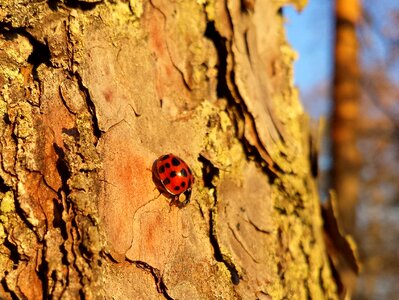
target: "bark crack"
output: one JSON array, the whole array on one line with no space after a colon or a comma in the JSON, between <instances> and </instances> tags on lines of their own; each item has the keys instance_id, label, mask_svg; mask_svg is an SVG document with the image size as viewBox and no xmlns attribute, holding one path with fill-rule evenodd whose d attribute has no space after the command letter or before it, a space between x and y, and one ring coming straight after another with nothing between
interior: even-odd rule
<instances>
[{"instance_id":1,"label":"bark crack","mask_svg":"<svg viewBox=\"0 0 399 300\"><path fill-rule=\"evenodd\" d=\"M67 7L75 9L79 9L83 11L89 11L94 9L99 4L105 2L102 0L97 0L88 2L88 1L71 0L67 0L60 2L56 0L48 0L47 2L50 9L54 11L57 11L59 7L59 3L61 3Z\"/></svg>"},{"instance_id":2,"label":"bark crack","mask_svg":"<svg viewBox=\"0 0 399 300\"><path fill-rule=\"evenodd\" d=\"M96 140L95 147L102 134L102 131L100 130L99 123L97 116L95 104L91 98L90 93L88 88L84 85L83 80L79 73L76 73L75 76L76 77L79 88L82 92L84 95L84 100L85 98L90 113L92 118L93 129L93 133L96 138Z\"/></svg>"},{"instance_id":3,"label":"bark crack","mask_svg":"<svg viewBox=\"0 0 399 300\"><path fill-rule=\"evenodd\" d=\"M8 274L8 272L5 272L3 277L0 282L6 292L10 295L12 300L18 300L19 298L16 292L8 287L7 283L6 278Z\"/></svg>"},{"instance_id":4,"label":"bark crack","mask_svg":"<svg viewBox=\"0 0 399 300\"><path fill-rule=\"evenodd\" d=\"M273 232L270 230L266 230L261 228L257 225L249 218L245 219L245 221L249 223L256 231L267 234L271 234Z\"/></svg>"},{"instance_id":5,"label":"bark crack","mask_svg":"<svg viewBox=\"0 0 399 300\"><path fill-rule=\"evenodd\" d=\"M306 292L307 298L308 299L312 299L311 291L310 290L309 285L311 285L309 276L308 277L304 279L304 287ZM308 254L305 250L303 243L300 243L299 247L301 251L303 256L304 256L306 264L307 267L310 268L310 258ZM310 273L310 270L309 271Z\"/></svg>"},{"instance_id":6,"label":"bark crack","mask_svg":"<svg viewBox=\"0 0 399 300\"><path fill-rule=\"evenodd\" d=\"M50 62L51 55L49 47L47 44L42 42L35 38L32 34L27 31L25 27L14 27L10 24L6 22L0 22L0 31L7 39L7 37L11 39L16 35L21 35L28 39L33 48L31 53L26 61L33 66L32 71L32 75L34 80L38 80L37 72L37 68L42 64L50 65L51 61Z\"/></svg>"},{"instance_id":7,"label":"bark crack","mask_svg":"<svg viewBox=\"0 0 399 300\"><path fill-rule=\"evenodd\" d=\"M230 273L232 283L236 285L239 284L240 278L237 268L230 257L223 252L218 239L216 225L217 215L216 211L217 201L217 191L216 187L213 182L213 179L219 175L219 169L212 164L211 161L200 155L198 160L203 164L202 170L204 185L207 188L214 191L213 195L214 199L213 207L209 208L209 232L210 242L214 250L214 256L215 260L224 264Z\"/></svg>"},{"instance_id":8,"label":"bark crack","mask_svg":"<svg viewBox=\"0 0 399 300\"><path fill-rule=\"evenodd\" d=\"M168 300L174 300L167 292L167 287L164 282L161 274L159 269L156 268L143 261L133 261L133 262L136 266L137 267L146 271L150 273L154 278L156 284L157 290L160 293Z\"/></svg>"},{"instance_id":9,"label":"bark crack","mask_svg":"<svg viewBox=\"0 0 399 300\"><path fill-rule=\"evenodd\" d=\"M233 60L230 46L231 42L225 38L216 30L214 21L210 21L207 25L205 36L212 41L217 51L218 61L217 94L218 98L224 98L228 100L228 105L226 110L235 126L238 138L243 146L246 156L252 158L257 164L268 176L272 183L277 177L277 173L282 170L276 165L263 145L258 135L254 118L248 110L246 105L240 94L239 90L235 83L235 77L234 70L228 70L228 59ZM260 150L249 142L245 136L245 131L252 131L257 144L262 146ZM247 125L251 127L246 129Z\"/></svg>"},{"instance_id":10,"label":"bark crack","mask_svg":"<svg viewBox=\"0 0 399 300\"><path fill-rule=\"evenodd\" d=\"M173 60L172 57L169 45L167 40L165 37L165 44L168 54L170 60L173 67L177 70L180 75L182 79L182 81L185 87L190 91L192 90L189 85L185 78L184 73L176 64ZM157 6L150 0L150 4L151 4L153 8L160 12L164 19L164 25L163 23L164 28L164 32L166 30L167 26L167 17L165 13ZM162 108L162 104L161 102L161 106ZM165 36L167 36L166 33Z\"/></svg>"},{"instance_id":11,"label":"bark crack","mask_svg":"<svg viewBox=\"0 0 399 300\"><path fill-rule=\"evenodd\" d=\"M247 248L243 242L241 240L236 234L234 229L229 224L228 227L232 233L232 234L234 238L240 245L248 255L255 263L259 263L259 262L252 254Z\"/></svg>"}]
</instances>

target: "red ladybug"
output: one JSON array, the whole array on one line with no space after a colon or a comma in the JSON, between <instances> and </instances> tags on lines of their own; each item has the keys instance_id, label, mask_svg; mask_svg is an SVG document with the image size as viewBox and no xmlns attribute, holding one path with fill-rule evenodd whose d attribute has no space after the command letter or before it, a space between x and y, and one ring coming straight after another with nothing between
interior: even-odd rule
<instances>
[{"instance_id":1,"label":"red ladybug","mask_svg":"<svg viewBox=\"0 0 399 300\"><path fill-rule=\"evenodd\" d=\"M180 158L170 153L162 156L155 160L152 167L152 177L155 184L161 194L168 198L172 199L170 205L175 205L181 208L187 205L190 201L192 185L194 182L194 178L192 172L186 163ZM181 194L185 194L185 198L183 202L178 201Z\"/></svg>"}]
</instances>

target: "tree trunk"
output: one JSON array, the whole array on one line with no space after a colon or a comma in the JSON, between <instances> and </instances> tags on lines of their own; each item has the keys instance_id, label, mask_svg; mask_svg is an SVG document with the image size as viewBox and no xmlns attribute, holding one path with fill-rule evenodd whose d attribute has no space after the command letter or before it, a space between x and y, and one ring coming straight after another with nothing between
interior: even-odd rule
<instances>
[{"instance_id":1,"label":"tree trunk","mask_svg":"<svg viewBox=\"0 0 399 300\"><path fill-rule=\"evenodd\" d=\"M336 30L335 53L335 66L333 92L333 97L334 105L332 117L332 151L333 157L332 186L337 194L339 211L345 230L351 234L355 234L355 216L358 194L359 181L358 177L360 162L360 154L357 148L356 140L357 134L360 94L360 77L358 59L358 43L356 33L356 28L361 12L360 4L358 0L336 0Z\"/></svg>"},{"instance_id":2,"label":"tree trunk","mask_svg":"<svg viewBox=\"0 0 399 300\"><path fill-rule=\"evenodd\" d=\"M270 1L164 1L160 0L120 2L80 1L10 1L2 4L0 40L1 120L0 253L1 275L0 298L5 299L268 299L335 299L337 294L325 249L317 188L311 170L308 123L292 83L292 66L295 55L286 42L280 6ZM159 156L171 152L181 157L192 167L195 179L191 203L182 209L169 205L168 200L155 189L151 173L152 162Z\"/></svg>"},{"instance_id":3,"label":"tree trunk","mask_svg":"<svg viewBox=\"0 0 399 300\"><path fill-rule=\"evenodd\" d=\"M337 196L337 213L341 222L343 232L347 232L353 235L355 234L356 208L358 199L360 154L357 148L357 134L360 94L360 77L358 59L358 42L356 34L356 28L361 12L359 0L336 0L335 14L336 22L335 35L336 35L334 56L335 62L334 67L333 100L334 104L332 118L332 154L333 158L332 179L332 184ZM336 239L336 244L344 258L337 262L337 258L333 259L343 286L340 290L349 297L355 288L359 268L357 251L354 242L348 237L340 242Z\"/></svg>"}]
</instances>

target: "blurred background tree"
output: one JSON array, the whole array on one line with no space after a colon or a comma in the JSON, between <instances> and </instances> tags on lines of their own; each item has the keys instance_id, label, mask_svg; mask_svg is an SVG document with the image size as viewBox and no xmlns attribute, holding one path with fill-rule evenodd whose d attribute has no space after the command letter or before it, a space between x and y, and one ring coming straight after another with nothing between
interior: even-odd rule
<instances>
[{"instance_id":1,"label":"blurred background tree","mask_svg":"<svg viewBox=\"0 0 399 300\"><path fill-rule=\"evenodd\" d=\"M398 162L399 134L399 30L399 3L394 1L363 1L361 10L357 10L359 14L356 34L351 38L357 38L359 47L358 53L359 71L356 75L356 67L348 65L356 62L355 50L342 57L344 65L340 66L333 49L338 47L339 38L335 39L338 34L335 30L334 11L335 1L310 1L309 5L301 15L296 15L292 10L286 10L288 21L288 31L290 40L299 53L299 58L295 71L296 81L301 91L304 105L313 118L326 117L331 127L326 129L319 160L321 173L320 191L326 197L331 187L337 188L338 200L349 199L354 202L341 202L341 214L346 230L354 235L360 251L363 270L357 281L353 299L395 299L399 293L399 264L398 260L399 222L399 166ZM332 84L340 82L334 70L338 71L341 67L346 71L344 81L350 74L357 76L358 90L351 93L358 93L358 117L355 107L352 111L352 129L341 120L337 119L337 105L333 110L333 95L338 95ZM350 146L339 145L334 138L330 138L331 134L337 130L337 126L344 126L341 130L354 130ZM343 13L356 13L357 6L351 1L342 1L346 8ZM343 163L336 157L340 154L353 158L352 163ZM353 178L349 181L341 172L354 172ZM356 181L356 167L359 172ZM341 189L345 184L348 189ZM336 162L344 166L339 167Z\"/></svg>"},{"instance_id":2,"label":"blurred background tree","mask_svg":"<svg viewBox=\"0 0 399 300\"><path fill-rule=\"evenodd\" d=\"M334 75L332 87L332 94L333 108L331 116L332 158L331 187L336 191L338 202L339 211L344 228L349 233L354 234L355 230L355 222L356 208L358 197L358 177L360 162L360 154L357 148L357 130L359 110L360 91L359 52L358 40L356 31L361 13L361 8L358 0L336 0L335 11L335 31L334 54Z\"/></svg>"}]
</instances>

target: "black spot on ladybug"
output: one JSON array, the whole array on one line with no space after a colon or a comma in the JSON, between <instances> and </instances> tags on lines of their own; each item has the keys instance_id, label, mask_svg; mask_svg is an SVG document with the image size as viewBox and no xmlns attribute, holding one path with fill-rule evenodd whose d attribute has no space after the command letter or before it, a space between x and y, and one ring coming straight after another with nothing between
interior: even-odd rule
<instances>
[{"instance_id":1,"label":"black spot on ladybug","mask_svg":"<svg viewBox=\"0 0 399 300\"><path fill-rule=\"evenodd\" d=\"M159 174L160 172L160 174L165 172L165 168L166 167L163 166L159 167L158 172Z\"/></svg>"},{"instance_id":2,"label":"black spot on ladybug","mask_svg":"<svg viewBox=\"0 0 399 300\"><path fill-rule=\"evenodd\" d=\"M170 168L171 167L169 163L165 163L164 167L165 165L165 168Z\"/></svg>"},{"instance_id":3,"label":"black spot on ladybug","mask_svg":"<svg viewBox=\"0 0 399 300\"><path fill-rule=\"evenodd\" d=\"M173 157L172 160L172 164L173 166L177 166L180 165L181 162L175 157Z\"/></svg>"},{"instance_id":4,"label":"black spot on ladybug","mask_svg":"<svg viewBox=\"0 0 399 300\"><path fill-rule=\"evenodd\" d=\"M161 159L161 161L163 161L169 158L171 156L167 155L164 155Z\"/></svg>"},{"instance_id":5,"label":"black spot on ladybug","mask_svg":"<svg viewBox=\"0 0 399 300\"><path fill-rule=\"evenodd\" d=\"M183 188L187 185L185 184L187 183L183 182L179 185Z\"/></svg>"},{"instance_id":6,"label":"black spot on ladybug","mask_svg":"<svg viewBox=\"0 0 399 300\"><path fill-rule=\"evenodd\" d=\"M164 185L166 185L170 184L170 179L168 178L166 178L163 182Z\"/></svg>"},{"instance_id":7,"label":"black spot on ladybug","mask_svg":"<svg viewBox=\"0 0 399 300\"><path fill-rule=\"evenodd\" d=\"M183 177L187 177L187 173L186 169L182 169L180 172Z\"/></svg>"},{"instance_id":8,"label":"black spot on ladybug","mask_svg":"<svg viewBox=\"0 0 399 300\"><path fill-rule=\"evenodd\" d=\"M180 189L180 187L179 186L175 186L174 189L175 191L179 191Z\"/></svg>"},{"instance_id":9,"label":"black spot on ladybug","mask_svg":"<svg viewBox=\"0 0 399 300\"><path fill-rule=\"evenodd\" d=\"M177 175L175 171L171 171L170 173L170 177L172 177L172 178L176 176Z\"/></svg>"}]
</instances>

